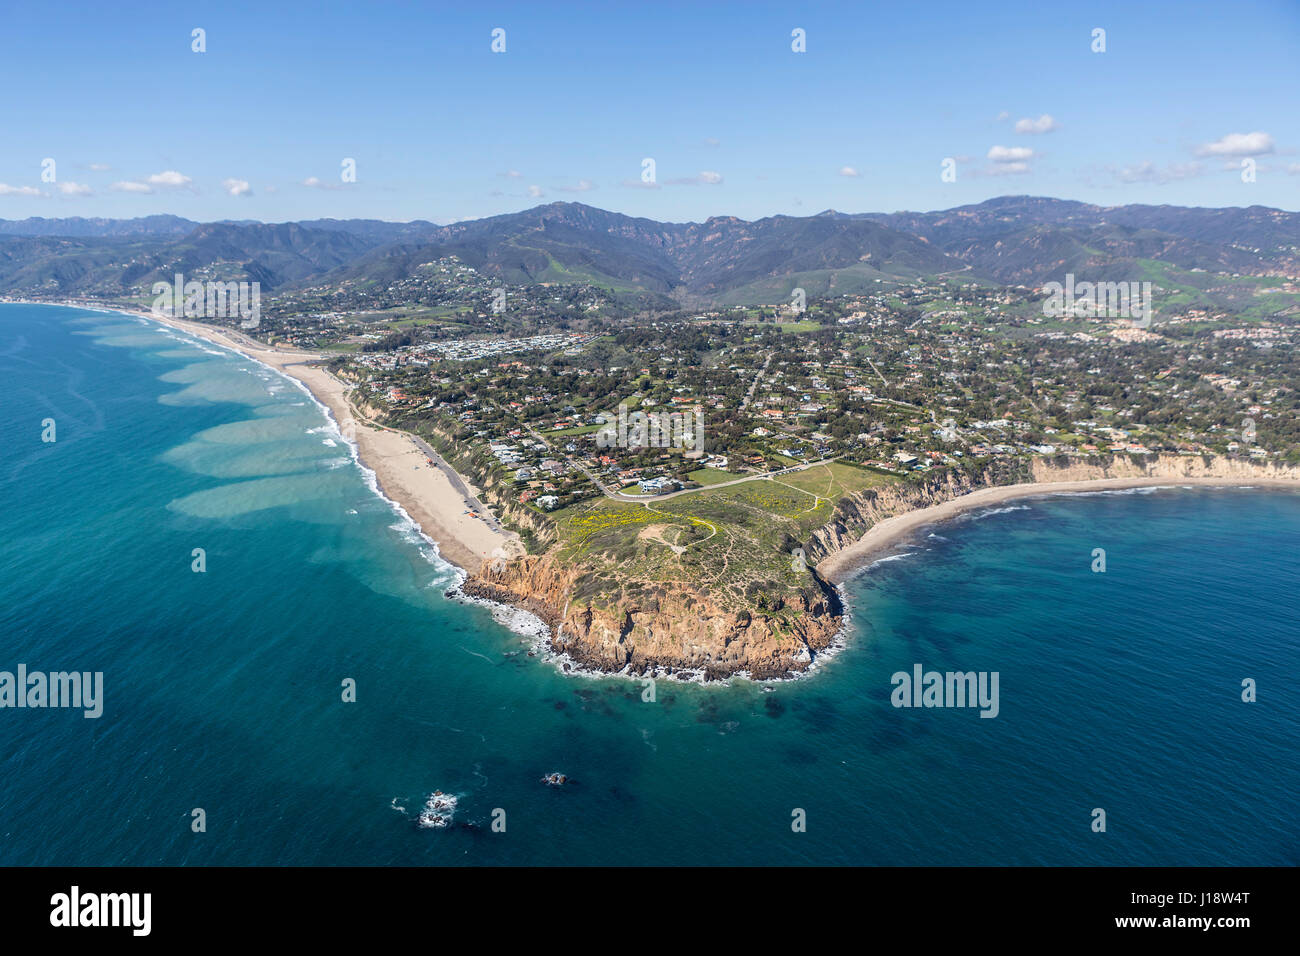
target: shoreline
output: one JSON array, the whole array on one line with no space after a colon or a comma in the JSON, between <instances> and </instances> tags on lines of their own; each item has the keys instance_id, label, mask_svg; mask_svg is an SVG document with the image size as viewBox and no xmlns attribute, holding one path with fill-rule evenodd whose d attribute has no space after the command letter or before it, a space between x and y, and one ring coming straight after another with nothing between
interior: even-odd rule
<instances>
[{"instance_id":1,"label":"shoreline","mask_svg":"<svg viewBox=\"0 0 1300 956\"><path fill-rule=\"evenodd\" d=\"M1023 498L1068 494L1092 493L1146 487L1178 488L1185 487L1270 487L1300 490L1300 479L1276 478L1149 476L1087 479L1072 481L1023 483L1014 485L986 487L932 506L903 513L878 522L854 543L824 558L817 566L818 573L832 585L839 586L866 569L881 553L925 526L952 519L973 510Z\"/></svg>"},{"instance_id":2,"label":"shoreline","mask_svg":"<svg viewBox=\"0 0 1300 956\"><path fill-rule=\"evenodd\" d=\"M494 557L512 557L524 551L516 533L507 531L478 497L478 490L415 435L370 423L349 401L351 387L317 364L330 358L317 352L268 346L236 330L165 316L158 316L147 310L73 302L10 301L15 304L58 305L142 318L232 351L290 378L321 405L346 442L355 449L358 463L373 473L381 496L399 507L436 547L440 557L466 574L474 574L485 560Z\"/></svg>"},{"instance_id":3,"label":"shoreline","mask_svg":"<svg viewBox=\"0 0 1300 956\"><path fill-rule=\"evenodd\" d=\"M478 491L417 436L373 423L349 400L352 387L320 366L331 357L321 353L264 345L234 329L157 316L148 311L71 302L33 302L27 304L68 306L146 319L229 350L282 374L307 392L356 453L358 463L375 477L373 489L414 524L418 532L435 546L440 556L461 571L460 586L475 574L487 557L513 558L524 554L518 535L505 531L478 498ZM1233 474L1192 476L1175 474L1084 478L983 487L928 507L916 508L875 522L858 539L820 560L815 570L840 596L843 614L833 643L814 656L810 666L779 681L808 678L853 642L854 609L850 607L844 585L891 548L921 529L972 511L1024 498L1109 492L1138 488L1244 487L1300 490L1300 476L1290 467L1290 476ZM530 622L498 620L504 626L531 639L530 657L536 656L566 676L637 678L625 669L609 670L578 661L554 645L556 630L519 601L470 595L458 585L452 588L458 599L509 610L530 618ZM771 679L752 677L746 668L714 678L657 665L654 676L707 684L727 684L735 677L767 684Z\"/></svg>"}]
</instances>

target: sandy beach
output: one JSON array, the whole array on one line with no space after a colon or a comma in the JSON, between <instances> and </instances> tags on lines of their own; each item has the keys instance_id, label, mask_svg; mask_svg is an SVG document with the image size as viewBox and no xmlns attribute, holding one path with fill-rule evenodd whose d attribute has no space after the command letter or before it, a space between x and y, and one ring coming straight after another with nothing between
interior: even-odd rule
<instances>
[{"instance_id":1,"label":"sandy beach","mask_svg":"<svg viewBox=\"0 0 1300 956\"><path fill-rule=\"evenodd\" d=\"M872 558L924 526L955 517L967 511L992 506L1019 498L1057 494L1088 492L1144 487L1214 486L1223 487L1283 487L1300 490L1300 480L1281 478L1149 477L1133 477L1054 482L1039 482L983 488L943 503L892 517L875 524L854 544L826 558L817 565L818 572L831 583L841 583L866 566Z\"/></svg>"},{"instance_id":2,"label":"sandy beach","mask_svg":"<svg viewBox=\"0 0 1300 956\"><path fill-rule=\"evenodd\" d=\"M478 496L478 491L423 442L407 433L373 424L356 410L349 398L350 386L316 364L329 358L318 353L267 346L236 330L157 315L143 310L117 309L113 311L136 315L188 333L272 367L304 384L316 399L329 408L343 435L356 443L362 463L374 471L383 494L400 505L419 526L422 532L437 543L442 558L473 574L487 558L520 556L524 550L516 534L505 529Z\"/></svg>"}]
</instances>

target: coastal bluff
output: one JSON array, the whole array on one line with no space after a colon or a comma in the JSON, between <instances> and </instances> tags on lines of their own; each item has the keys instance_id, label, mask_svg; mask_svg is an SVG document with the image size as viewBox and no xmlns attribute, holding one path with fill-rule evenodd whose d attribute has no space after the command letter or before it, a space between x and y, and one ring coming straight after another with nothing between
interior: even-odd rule
<instances>
[{"instance_id":1,"label":"coastal bluff","mask_svg":"<svg viewBox=\"0 0 1300 956\"><path fill-rule=\"evenodd\" d=\"M844 625L844 610L834 585L863 565L871 555L920 525L1011 498L1038 494L1166 483L1241 485L1256 483L1300 485L1300 467L1200 456L1159 455L1143 458L1117 455L1078 459L1061 457L994 466L973 477L942 474L854 493L839 500L830 521L802 542L812 582L783 606L738 611L719 608L706 589L682 582L630 582L612 602L583 596L584 569L561 562L553 550L510 560L486 560L460 587L466 595L519 607L538 616L549 628L549 649L584 670L642 676L670 674L716 680L742 674L758 680L790 678L808 669L819 654L832 646ZM893 524L895 533L879 533Z\"/></svg>"},{"instance_id":2,"label":"coastal bluff","mask_svg":"<svg viewBox=\"0 0 1300 956\"><path fill-rule=\"evenodd\" d=\"M771 611L793 611L794 626L784 626L776 616L755 612L728 612L711 601L707 592L679 584L657 584L608 606L572 598L579 571L559 566L550 554L509 561L487 561L461 588L469 596L511 604L534 613L550 627L550 648L585 670L650 676L668 674L700 676L710 681L743 673L760 680L787 678L807 669L817 653L829 647L842 626L842 610L836 591L822 582L797 594L788 607L773 607Z\"/></svg>"}]
</instances>

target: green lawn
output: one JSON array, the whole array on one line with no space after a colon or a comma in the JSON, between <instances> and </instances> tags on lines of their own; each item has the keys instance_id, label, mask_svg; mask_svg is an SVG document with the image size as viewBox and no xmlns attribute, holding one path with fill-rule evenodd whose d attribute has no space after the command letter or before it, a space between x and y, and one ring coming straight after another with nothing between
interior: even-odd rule
<instances>
[{"instance_id":1,"label":"green lawn","mask_svg":"<svg viewBox=\"0 0 1300 956\"><path fill-rule=\"evenodd\" d=\"M703 468L689 473L687 477L702 485L712 485L742 477L723 470L711 468Z\"/></svg>"},{"instance_id":2,"label":"green lawn","mask_svg":"<svg viewBox=\"0 0 1300 956\"><path fill-rule=\"evenodd\" d=\"M589 434L597 431L603 426L592 424L594 425L577 426L566 429L558 430L551 430L540 432L546 436L562 437L567 436Z\"/></svg>"}]
</instances>

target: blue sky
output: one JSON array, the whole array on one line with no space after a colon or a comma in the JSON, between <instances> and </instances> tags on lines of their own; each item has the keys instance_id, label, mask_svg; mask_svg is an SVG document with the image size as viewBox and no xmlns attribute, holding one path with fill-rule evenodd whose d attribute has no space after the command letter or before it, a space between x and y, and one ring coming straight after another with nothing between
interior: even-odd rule
<instances>
[{"instance_id":1,"label":"blue sky","mask_svg":"<svg viewBox=\"0 0 1300 956\"><path fill-rule=\"evenodd\" d=\"M449 223L567 199L657 220L701 220L707 217L946 208L1004 194L1048 195L1105 204L1262 205L1300 209L1300 0L1152 3L760 3L323 3L310 4L11 4L0 39L0 218L177 214L195 219L420 218ZM655 187L641 183L642 159L655 159ZM206 30L206 53L191 52L193 28ZM505 29L506 53L491 52L492 29ZM1091 52L1093 28L1105 29L1106 52ZM356 183L340 181L345 157L356 162ZM806 53L791 51L794 28L806 31ZM941 179L943 159L955 159L956 182ZM1241 160L1255 161L1255 182L1242 182ZM45 158L55 160L55 182L41 181Z\"/></svg>"}]
</instances>

